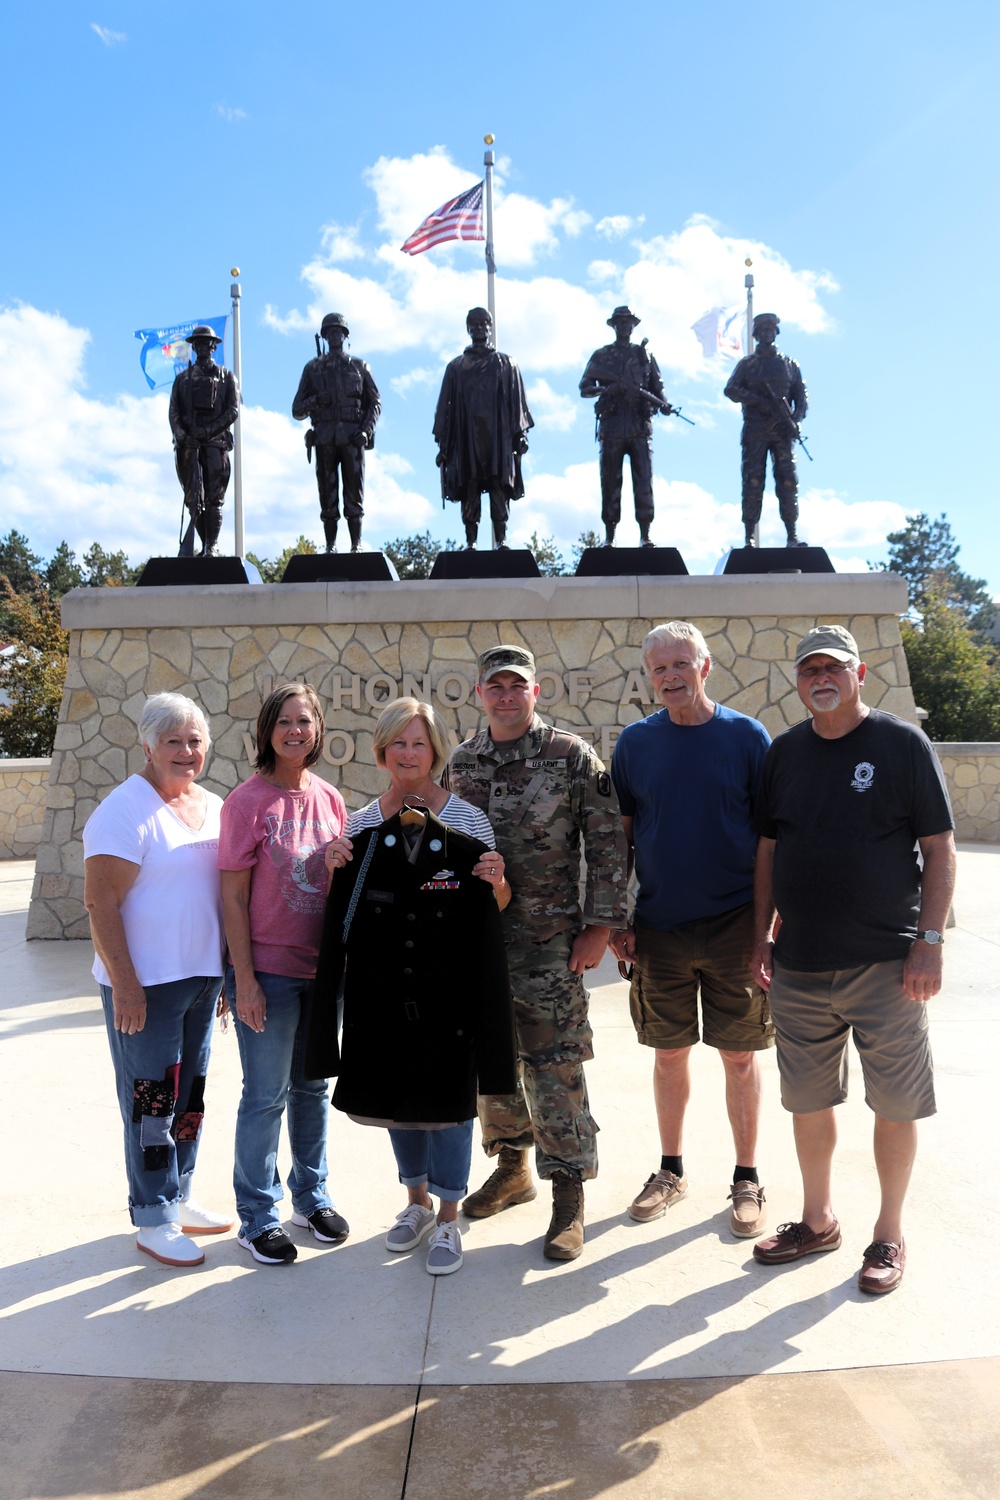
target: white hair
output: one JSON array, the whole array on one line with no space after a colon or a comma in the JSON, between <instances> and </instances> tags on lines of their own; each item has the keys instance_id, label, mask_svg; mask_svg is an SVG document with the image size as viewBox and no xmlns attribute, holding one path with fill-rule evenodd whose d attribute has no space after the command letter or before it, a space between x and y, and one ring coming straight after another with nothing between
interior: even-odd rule
<instances>
[{"instance_id":1,"label":"white hair","mask_svg":"<svg viewBox=\"0 0 1000 1500\"><path fill-rule=\"evenodd\" d=\"M151 695L145 703L138 726L139 740L145 746L154 746L168 734L190 722L194 722L202 734L206 751L210 747L211 739L208 723L200 707L191 699L181 694L168 692Z\"/></svg>"},{"instance_id":2,"label":"white hair","mask_svg":"<svg viewBox=\"0 0 1000 1500\"><path fill-rule=\"evenodd\" d=\"M693 644L696 654L696 665L700 666L710 655L707 643L701 631L695 625L681 621L672 621L655 626L647 635L642 642L642 654L644 663L648 662L649 652L660 643L668 641L687 641Z\"/></svg>"}]
</instances>

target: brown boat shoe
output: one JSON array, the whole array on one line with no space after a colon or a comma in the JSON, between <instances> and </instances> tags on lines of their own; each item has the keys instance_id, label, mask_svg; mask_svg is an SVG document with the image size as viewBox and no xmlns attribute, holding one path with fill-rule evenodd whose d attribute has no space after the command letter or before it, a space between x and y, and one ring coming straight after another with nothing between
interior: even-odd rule
<instances>
[{"instance_id":1,"label":"brown boat shoe","mask_svg":"<svg viewBox=\"0 0 1000 1500\"><path fill-rule=\"evenodd\" d=\"M734 1182L728 1196L732 1201L730 1220L730 1231L738 1237L754 1238L761 1234L766 1223L765 1195L763 1186L748 1179L741 1179Z\"/></svg>"},{"instance_id":2,"label":"brown boat shoe","mask_svg":"<svg viewBox=\"0 0 1000 1500\"><path fill-rule=\"evenodd\" d=\"M863 1257L863 1265L858 1278L858 1288L863 1292L875 1294L887 1293L898 1287L903 1278L906 1258L905 1241L898 1242L876 1240L865 1249Z\"/></svg>"},{"instance_id":3,"label":"brown boat shoe","mask_svg":"<svg viewBox=\"0 0 1000 1500\"><path fill-rule=\"evenodd\" d=\"M806 1222L790 1222L779 1226L776 1234L759 1241L753 1248L753 1258L764 1264L782 1264L795 1261L806 1255L822 1251L834 1251L841 1246L841 1236L839 1223L836 1219L825 1229L817 1234Z\"/></svg>"}]
</instances>

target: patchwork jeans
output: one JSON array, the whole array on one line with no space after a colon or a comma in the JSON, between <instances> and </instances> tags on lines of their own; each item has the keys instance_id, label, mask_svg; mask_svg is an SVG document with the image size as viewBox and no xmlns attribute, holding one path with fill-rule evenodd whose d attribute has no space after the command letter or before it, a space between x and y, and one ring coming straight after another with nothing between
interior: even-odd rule
<instances>
[{"instance_id":1,"label":"patchwork jeans","mask_svg":"<svg viewBox=\"0 0 1000 1500\"><path fill-rule=\"evenodd\" d=\"M236 1123L234 1186L243 1232L250 1239L281 1224L275 1205L284 1197L277 1161L282 1115L286 1115L292 1167L287 1180L294 1209L304 1216L333 1205L326 1186L327 1170L326 1142L329 1111L326 1079L306 1079L303 1072L307 1024L314 980L259 972L255 976L267 1000L264 1031L257 1033L237 1018L235 1024L243 1070L243 1090ZM235 1016L235 977L231 967L226 974L226 993Z\"/></svg>"},{"instance_id":2,"label":"patchwork jeans","mask_svg":"<svg viewBox=\"0 0 1000 1500\"><path fill-rule=\"evenodd\" d=\"M180 1219L179 1202L188 1195L199 1143L204 1110L204 1092L216 1005L222 982L221 977L197 977L145 987L147 1005L145 1025L141 1031L130 1035L115 1030L112 987L100 986L124 1129L125 1160L132 1222L138 1227L151 1227Z\"/></svg>"}]
</instances>

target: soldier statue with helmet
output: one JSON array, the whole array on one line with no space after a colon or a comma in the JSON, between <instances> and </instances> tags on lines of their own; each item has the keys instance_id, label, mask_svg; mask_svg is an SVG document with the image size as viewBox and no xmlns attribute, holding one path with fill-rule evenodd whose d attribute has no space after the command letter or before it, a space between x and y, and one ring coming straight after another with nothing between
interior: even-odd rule
<instances>
[{"instance_id":1,"label":"soldier statue with helmet","mask_svg":"<svg viewBox=\"0 0 1000 1500\"><path fill-rule=\"evenodd\" d=\"M340 511L338 486L343 482L343 506L353 552L360 551L363 511L365 451L374 447L374 431L381 409L380 396L367 363L344 352L344 344L349 335L349 326L341 313L326 314L316 339L317 356L305 366L291 410L295 420L311 419L312 425L306 434L307 457L316 456L316 473L327 552L334 552ZM329 348L325 356L321 351L321 337Z\"/></svg>"},{"instance_id":2,"label":"soldier statue with helmet","mask_svg":"<svg viewBox=\"0 0 1000 1500\"><path fill-rule=\"evenodd\" d=\"M777 314L763 313L754 316L752 331L758 348L738 363L725 388L724 395L743 407L742 451L742 508L746 547L756 547L755 533L761 514L768 453L771 455L775 489L789 547L805 546L796 533L798 517L797 474L793 453L807 409L807 395L799 365L774 347L780 324Z\"/></svg>"},{"instance_id":3,"label":"soldier statue with helmet","mask_svg":"<svg viewBox=\"0 0 1000 1500\"><path fill-rule=\"evenodd\" d=\"M184 502L191 515L191 525L202 542L202 556L215 556L222 523L222 508L231 472L229 453L234 446L231 430L239 415L239 393L234 373L216 363L213 356L220 339L210 325L196 325L187 339L197 357L174 379L169 408L169 420L174 442L176 471L184 492Z\"/></svg>"},{"instance_id":4,"label":"soldier statue with helmet","mask_svg":"<svg viewBox=\"0 0 1000 1500\"><path fill-rule=\"evenodd\" d=\"M620 521L624 458L630 459L635 514L643 547L654 546L649 534L654 515L652 479L652 414L657 410L668 416L676 410L664 399L664 389L657 362L647 351L645 338L639 346L630 343L632 332L641 320L626 306L616 307L606 322L615 330L616 341L593 352L579 385L583 399L597 398L595 407L602 497L602 518L606 533L604 546L611 547Z\"/></svg>"}]
</instances>

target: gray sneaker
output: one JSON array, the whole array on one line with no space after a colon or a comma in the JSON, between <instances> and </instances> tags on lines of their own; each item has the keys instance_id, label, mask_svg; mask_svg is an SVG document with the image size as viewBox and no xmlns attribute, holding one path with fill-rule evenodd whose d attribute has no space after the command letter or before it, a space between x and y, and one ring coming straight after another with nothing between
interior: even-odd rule
<instances>
[{"instance_id":1,"label":"gray sneaker","mask_svg":"<svg viewBox=\"0 0 1000 1500\"><path fill-rule=\"evenodd\" d=\"M648 1222L662 1216L670 1206L685 1196L688 1188L687 1174L680 1177L663 1168L650 1176L628 1210L629 1216L637 1222Z\"/></svg>"},{"instance_id":2,"label":"gray sneaker","mask_svg":"<svg viewBox=\"0 0 1000 1500\"><path fill-rule=\"evenodd\" d=\"M396 1252L406 1252L416 1247L435 1226L435 1212L418 1204L411 1204L396 1216L395 1224L388 1232L385 1239L385 1245L388 1250Z\"/></svg>"},{"instance_id":3,"label":"gray sneaker","mask_svg":"<svg viewBox=\"0 0 1000 1500\"><path fill-rule=\"evenodd\" d=\"M426 1268L429 1274L437 1276L450 1274L457 1271L463 1263L460 1232L457 1222L438 1223L429 1241Z\"/></svg>"}]
</instances>

